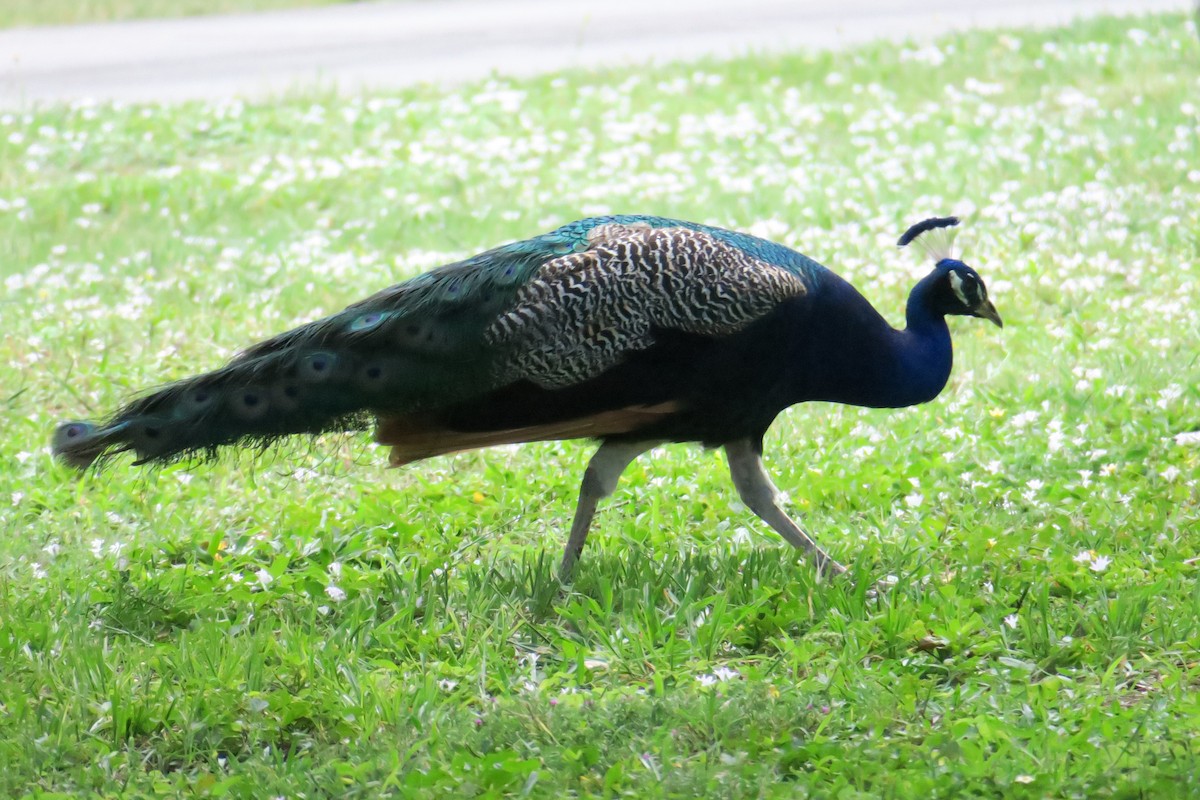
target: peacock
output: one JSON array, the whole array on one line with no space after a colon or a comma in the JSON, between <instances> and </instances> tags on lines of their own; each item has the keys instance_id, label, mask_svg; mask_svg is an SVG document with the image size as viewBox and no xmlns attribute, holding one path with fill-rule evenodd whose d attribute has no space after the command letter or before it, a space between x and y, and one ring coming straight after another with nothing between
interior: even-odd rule
<instances>
[{"instance_id":1,"label":"peacock","mask_svg":"<svg viewBox=\"0 0 1200 800\"><path fill-rule=\"evenodd\" d=\"M824 401L883 409L929 402L941 392L952 369L952 346L946 315L970 315L1003 324L978 273L950 253L956 217L926 219L908 228L898 245L918 240L935 260L934 269L910 290L904 330L895 330L851 284L800 252L745 233L655 216L615 215L579 220L533 238L504 245L396 284L334 314L251 346L221 368L170 384L134 399L100 424L72 420L57 427L52 449L62 461L81 470L117 453L133 451L136 465L213 454L224 446L270 444L283 436L374 428L376 442L390 447L390 465L400 466L441 454L503 444L582 438L600 441L584 473L559 572L567 580L584 546L598 503L614 491L620 474L640 454L663 443L694 442L724 448L734 486L744 504L788 542L806 553L822 576L846 572L777 503L775 488L762 463L764 434L780 411L803 401Z\"/></svg>"}]
</instances>

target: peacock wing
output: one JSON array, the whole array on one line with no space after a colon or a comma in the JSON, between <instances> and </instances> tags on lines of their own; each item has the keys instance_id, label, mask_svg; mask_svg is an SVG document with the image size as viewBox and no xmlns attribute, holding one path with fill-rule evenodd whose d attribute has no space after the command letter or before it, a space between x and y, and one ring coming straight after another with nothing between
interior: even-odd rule
<instances>
[{"instance_id":1,"label":"peacock wing","mask_svg":"<svg viewBox=\"0 0 1200 800\"><path fill-rule=\"evenodd\" d=\"M587 249L545 261L515 291L511 305L486 328L484 340L498 350L493 367L499 385L525 379L550 390L579 384L609 369L631 353L654 345L655 330L670 329L710 336L725 336L738 332L789 299L806 294L807 288L802 276L764 260L701 229L612 223L596 226L587 233Z\"/></svg>"}]
</instances>

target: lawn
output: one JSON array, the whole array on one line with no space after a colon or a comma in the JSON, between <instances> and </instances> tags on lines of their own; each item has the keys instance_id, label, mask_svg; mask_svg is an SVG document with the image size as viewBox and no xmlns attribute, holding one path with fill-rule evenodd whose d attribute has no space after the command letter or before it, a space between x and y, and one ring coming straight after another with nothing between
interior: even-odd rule
<instances>
[{"instance_id":1,"label":"lawn","mask_svg":"<svg viewBox=\"0 0 1200 800\"><path fill-rule=\"evenodd\" d=\"M64 107L0 115L0 578L0 796L385 797L1200 798L1200 145L1200 64L1194 22L1179 15L1085 22L1061 31L960 34L927 46L896 46L507 81L352 98L312 96L265 104ZM895 324L926 261L893 245L907 224L932 214L961 213L963 257L983 274L1007 327L955 319L956 373L938 401L898 412L809 404L783 414L767 438L767 462L797 515L856 579L826 583L736 501L720 454L680 445L641 458L602 509L572 586L560 587L553 573L590 445L572 442L460 454L393 471L366 436L330 437L269 452L144 472L122 460L80 479L51 461L47 440L60 419L101 414L137 390L218 365L240 347L433 266L589 213L658 213L748 230L797 247L851 279ZM864 588L887 575L896 585L879 597Z\"/></svg>"},{"instance_id":2,"label":"lawn","mask_svg":"<svg viewBox=\"0 0 1200 800\"><path fill-rule=\"evenodd\" d=\"M21 26L52 25L108 22L135 19L177 17L242 12L263 11L317 6L360 1L356 0L4 0L0 5L0 29Z\"/></svg>"}]
</instances>

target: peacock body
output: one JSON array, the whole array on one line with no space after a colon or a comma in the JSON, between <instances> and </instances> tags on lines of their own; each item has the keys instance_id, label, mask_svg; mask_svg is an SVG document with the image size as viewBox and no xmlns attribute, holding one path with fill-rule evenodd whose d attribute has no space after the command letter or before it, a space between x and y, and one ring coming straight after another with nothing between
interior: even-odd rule
<instances>
[{"instance_id":1,"label":"peacock body","mask_svg":"<svg viewBox=\"0 0 1200 800\"><path fill-rule=\"evenodd\" d=\"M581 550L598 500L612 492L621 471L640 453L660 443L695 441L726 448L735 484L747 505L826 570L841 571L779 508L761 462L762 436L780 411L798 402L820 400L874 407L900 407L932 400L951 374L952 352L946 314L967 314L1001 322L978 275L963 262L938 254L935 269L915 286L908 301L906 330L894 330L850 284L805 255L748 234L659 217L624 215L582 219L545 234L496 248L395 285L330 316L253 345L222 368L157 389L129 403L102 423L68 422L54 436L55 453L78 469L120 452L133 451L139 464L213 452L222 446L269 443L279 437L375 427L377 441L390 447L393 466L444 453L498 444L589 437L603 442L586 471L562 569L567 574ZM957 223L950 218L924 221L911 229L901 243Z\"/></svg>"}]
</instances>

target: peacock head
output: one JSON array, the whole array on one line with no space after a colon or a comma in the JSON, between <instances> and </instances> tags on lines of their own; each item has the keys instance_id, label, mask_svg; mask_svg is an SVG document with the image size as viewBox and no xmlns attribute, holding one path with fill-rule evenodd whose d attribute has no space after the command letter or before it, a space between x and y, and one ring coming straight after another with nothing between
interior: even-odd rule
<instances>
[{"instance_id":1,"label":"peacock head","mask_svg":"<svg viewBox=\"0 0 1200 800\"><path fill-rule=\"evenodd\" d=\"M936 271L944 277L935 288L934 301L935 309L944 314L969 315L989 320L998 326L1003 328L1003 322L993 304L988 297L986 288L982 280L973 268L958 260L947 258L937 262Z\"/></svg>"},{"instance_id":2,"label":"peacock head","mask_svg":"<svg viewBox=\"0 0 1200 800\"><path fill-rule=\"evenodd\" d=\"M988 297L986 286L975 270L957 258L952 257L953 227L959 224L958 217L929 218L910 227L898 241L900 247L917 240L936 263L934 272L924 281L928 286L928 296L933 312L945 315L967 315L986 319L1003 328L1003 322L995 307Z\"/></svg>"}]
</instances>

